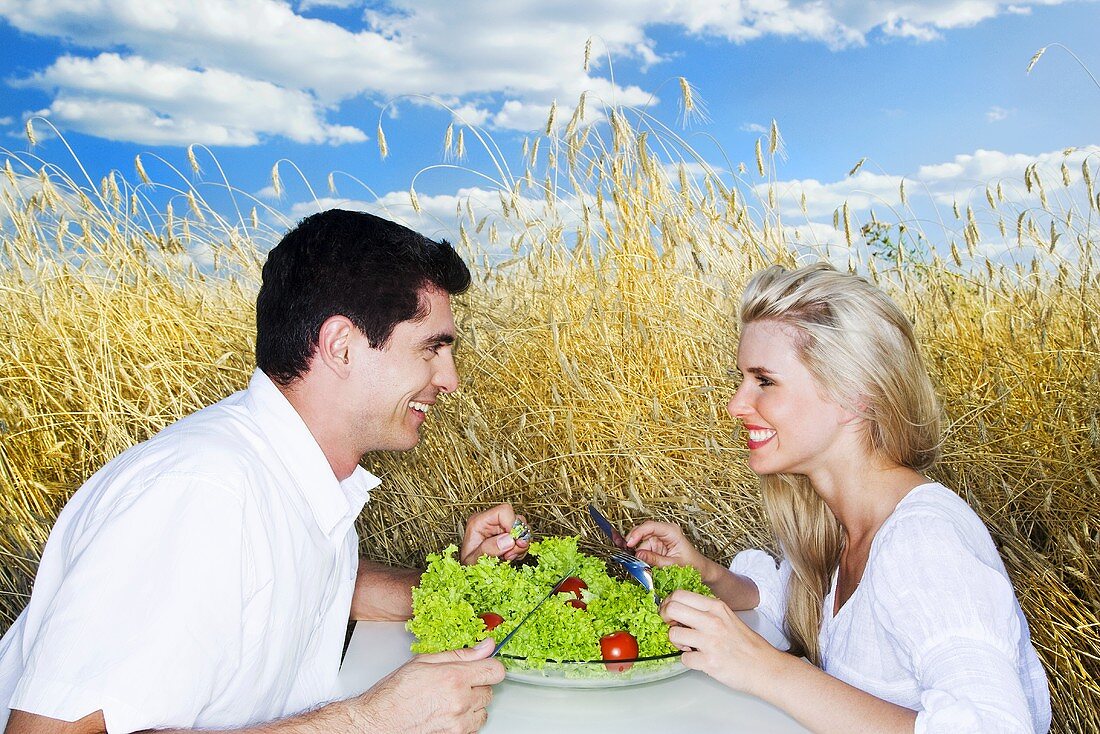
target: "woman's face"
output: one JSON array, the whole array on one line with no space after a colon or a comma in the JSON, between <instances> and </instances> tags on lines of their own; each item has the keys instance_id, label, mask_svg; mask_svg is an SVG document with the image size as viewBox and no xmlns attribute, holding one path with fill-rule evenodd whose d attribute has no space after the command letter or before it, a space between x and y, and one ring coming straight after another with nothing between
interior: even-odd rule
<instances>
[{"instance_id":1,"label":"woman's face","mask_svg":"<svg viewBox=\"0 0 1100 734\"><path fill-rule=\"evenodd\" d=\"M727 407L730 414L743 422L746 429L750 468L757 474L791 473L809 475L848 447L854 415L820 394L817 384L799 359L792 330L774 321L756 321L744 326L738 347L737 366L743 377L740 385Z\"/></svg>"}]
</instances>

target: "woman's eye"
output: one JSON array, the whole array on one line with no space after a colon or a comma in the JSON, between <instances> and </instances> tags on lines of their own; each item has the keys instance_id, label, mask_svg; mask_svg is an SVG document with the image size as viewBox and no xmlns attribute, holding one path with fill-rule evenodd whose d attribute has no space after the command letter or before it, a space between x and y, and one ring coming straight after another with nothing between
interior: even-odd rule
<instances>
[{"instance_id":1,"label":"woman's eye","mask_svg":"<svg viewBox=\"0 0 1100 734\"><path fill-rule=\"evenodd\" d=\"M774 384L769 378L761 376L757 376L758 385L762 387L770 386Z\"/></svg>"}]
</instances>

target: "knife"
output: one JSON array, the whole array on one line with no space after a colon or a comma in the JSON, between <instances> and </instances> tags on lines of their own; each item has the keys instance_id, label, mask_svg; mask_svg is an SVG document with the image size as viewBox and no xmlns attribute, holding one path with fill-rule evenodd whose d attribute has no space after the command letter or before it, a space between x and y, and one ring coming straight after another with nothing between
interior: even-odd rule
<instances>
[{"instance_id":1,"label":"knife","mask_svg":"<svg viewBox=\"0 0 1100 734\"><path fill-rule=\"evenodd\" d=\"M588 508L590 514L603 533L608 537L613 545L630 553L633 554L633 549L629 548L623 536L614 528L606 517L593 505L589 503Z\"/></svg>"},{"instance_id":2,"label":"knife","mask_svg":"<svg viewBox=\"0 0 1100 734\"><path fill-rule=\"evenodd\" d=\"M526 621L550 598L559 590L562 585L573 574L573 569L570 569L551 589L549 593L538 602L520 621L495 647L490 657L495 657Z\"/></svg>"}]
</instances>

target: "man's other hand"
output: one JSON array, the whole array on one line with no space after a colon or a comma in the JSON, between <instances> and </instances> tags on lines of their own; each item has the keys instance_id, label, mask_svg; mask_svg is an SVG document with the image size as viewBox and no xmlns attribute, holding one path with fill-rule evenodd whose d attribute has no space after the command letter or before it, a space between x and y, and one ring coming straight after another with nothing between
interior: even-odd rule
<instances>
[{"instance_id":1,"label":"man's other hand","mask_svg":"<svg viewBox=\"0 0 1100 734\"><path fill-rule=\"evenodd\" d=\"M441 732L465 734L478 731L487 719L487 709L492 697L492 686L504 679L504 667L498 660L490 658L495 643L490 637L473 648L417 656L359 697L359 702L367 704L368 731L383 731L429 733Z\"/></svg>"}]
</instances>

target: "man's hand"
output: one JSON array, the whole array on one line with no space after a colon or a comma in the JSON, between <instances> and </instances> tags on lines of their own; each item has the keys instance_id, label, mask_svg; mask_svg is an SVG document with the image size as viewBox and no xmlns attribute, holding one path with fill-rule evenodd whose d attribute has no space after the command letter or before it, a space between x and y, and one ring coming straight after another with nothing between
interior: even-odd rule
<instances>
[{"instance_id":1,"label":"man's hand","mask_svg":"<svg viewBox=\"0 0 1100 734\"><path fill-rule=\"evenodd\" d=\"M460 561L464 564L473 564L484 554L510 561L521 557L526 554L530 542L526 540L517 540L510 535L513 524L516 519L526 522L524 518L516 515L511 505L507 503L503 503L487 510L473 515L468 519L459 553Z\"/></svg>"},{"instance_id":2,"label":"man's hand","mask_svg":"<svg viewBox=\"0 0 1100 734\"><path fill-rule=\"evenodd\" d=\"M473 648L417 656L349 704L362 704L367 719L358 730L380 732L414 732L424 734L442 732L465 734L478 731L487 719L487 709L492 697L491 686L504 680L504 668L498 660L490 658L495 642L490 637Z\"/></svg>"}]
</instances>

